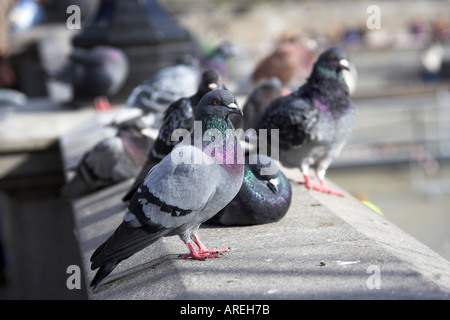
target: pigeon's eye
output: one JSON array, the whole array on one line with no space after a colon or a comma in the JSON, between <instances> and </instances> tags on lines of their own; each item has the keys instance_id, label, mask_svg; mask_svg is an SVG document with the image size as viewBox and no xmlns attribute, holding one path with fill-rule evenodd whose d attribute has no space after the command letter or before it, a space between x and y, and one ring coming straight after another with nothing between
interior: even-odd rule
<instances>
[{"instance_id":1,"label":"pigeon's eye","mask_svg":"<svg viewBox=\"0 0 450 320\"><path fill-rule=\"evenodd\" d=\"M330 61L333 61L335 59L334 55L330 54L328 57L329 62Z\"/></svg>"},{"instance_id":2,"label":"pigeon's eye","mask_svg":"<svg viewBox=\"0 0 450 320\"><path fill-rule=\"evenodd\" d=\"M220 104L219 100L215 99L214 98L213 103L216 105Z\"/></svg>"}]
</instances>

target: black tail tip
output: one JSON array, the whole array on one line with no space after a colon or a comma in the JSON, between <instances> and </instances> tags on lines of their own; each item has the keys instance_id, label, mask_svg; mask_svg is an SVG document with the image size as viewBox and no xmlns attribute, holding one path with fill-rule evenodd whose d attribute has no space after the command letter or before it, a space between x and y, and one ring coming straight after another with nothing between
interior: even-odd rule
<instances>
[{"instance_id":1,"label":"black tail tip","mask_svg":"<svg viewBox=\"0 0 450 320\"><path fill-rule=\"evenodd\" d=\"M121 260L117 260L110 262L100 266L96 274L90 284L90 287L92 287L92 291L93 289L94 291L104 278L106 278L117 265Z\"/></svg>"}]
</instances>

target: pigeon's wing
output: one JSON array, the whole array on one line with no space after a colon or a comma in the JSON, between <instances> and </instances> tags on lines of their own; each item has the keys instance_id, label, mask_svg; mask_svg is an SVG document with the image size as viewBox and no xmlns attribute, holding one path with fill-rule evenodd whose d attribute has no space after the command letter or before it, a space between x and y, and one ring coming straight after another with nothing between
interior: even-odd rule
<instances>
[{"instance_id":1,"label":"pigeon's wing","mask_svg":"<svg viewBox=\"0 0 450 320\"><path fill-rule=\"evenodd\" d=\"M161 161L166 155L170 153L179 140L172 139L172 133L177 129L185 129L190 131L194 120L194 114L188 98L183 98L172 103L166 111L163 123L159 131L158 136L151 148L148 155L147 160L139 173L136 177L134 182L127 193L123 198L124 201L130 200L133 195L136 191L140 184L142 184L150 169Z\"/></svg>"},{"instance_id":2,"label":"pigeon's wing","mask_svg":"<svg viewBox=\"0 0 450 320\"><path fill-rule=\"evenodd\" d=\"M170 153L175 145L180 141L173 138L172 137L173 132L177 129L184 129L191 131L194 121L194 114L192 106L189 98L183 98L173 102L165 112L164 120L163 124L160 129L157 140L154 146L156 148L156 152L164 156Z\"/></svg>"},{"instance_id":3,"label":"pigeon's wing","mask_svg":"<svg viewBox=\"0 0 450 320\"><path fill-rule=\"evenodd\" d=\"M110 185L118 181L118 177L114 170L123 152L123 147L118 137L111 137L102 141L85 153L77 165L74 178L66 184L63 187L60 194L63 197L73 197L81 195L105 186Z\"/></svg>"},{"instance_id":4,"label":"pigeon's wing","mask_svg":"<svg viewBox=\"0 0 450 320\"><path fill-rule=\"evenodd\" d=\"M126 220L137 219L140 224L149 223L162 226L167 229L174 229L186 224L199 224L207 219L210 212L202 211L216 192L218 184L223 181L222 172L223 168L212 162L212 158L207 156L200 150L190 145L176 148L171 154L167 156L156 166L151 170L131 200L128 207L129 214Z\"/></svg>"},{"instance_id":5,"label":"pigeon's wing","mask_svg":"<svg viewBox=\"0 0 450 320\"><path fill-rule=\"evenodd\" d=\"M191 96L197 91L198 81L198 72L188 66L180 65L176 65L165 68L159 71L148 79L144 81L144 83L134 89L127 100L127 106L141 108L148 112L162 112L173 102L181 98Z\"/></svg>"},{"instance_id":6,"label":"pigeon's wing","mask_svg":"<svg viewBox=\"0 0 450 320\"><path fill-rule=\"evenodd\" d=\"M302 145L305 140L312 132L313 127L318 120L318 110L309 100L305 100L294 94L292 94L287 96L278 98L270 103L258 124L258 129L267 129L268 139L270 142L271 133L271 129L279 129L279 144L280 148L285 149Z\"/></svg>"},{"instance_id":7,"label":"pigeon's wing","mask_svg":"<svg viewBox=\"0 0 450 320\"><path fill-rule=\"evenodd\" d=\"M142 84L134 88L129 96L126 101L126 104L128 108L141 108L143 111L145 108L145 103L143 107L143 104L144 96L146 95L150 96L151 94L151 89L146 86Z\"/></svg>"},{"instance_id":8,"label":"pigeon's wing","mask_svg":"<svg viewBox=\"0 0 450 320\"><path fill-rule=\"evenodd\" d=\"M91 151L87 153L80 165L79 170L87 177L94 182L112 183L121 177L116 176L115 167L124 153L123 145L119 137L114 136L102 141L94 147Z\"/></svg>"}]
</instances>

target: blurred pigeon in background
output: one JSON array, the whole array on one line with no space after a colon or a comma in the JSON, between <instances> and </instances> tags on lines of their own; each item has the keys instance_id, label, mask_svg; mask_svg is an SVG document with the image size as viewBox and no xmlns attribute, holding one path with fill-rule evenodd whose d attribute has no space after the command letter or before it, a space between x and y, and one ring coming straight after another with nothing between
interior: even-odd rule
<instances>
[{"instance_id":1,"label":"blurred pigeon in background","mask_svg":"<svg viewBox=\"0 0 450 320\"><path fill-rule=\"evenodd\" d=\"M172 141L172 133L177 129L184 129L191 131L194 125L195 111L197 105L203 95L212 90L223 89L224 87L220 73L213 68L204 72L196 93L190 97L185 97L173 102L165 112L163 122L156 139L149 153L145 164L127 193L123 198L124 201L129 201L139 186L143 181L149 170L163 159L166 155L170 153L174 147L179 141Z\"/></svg>"},{"instance_id":2,"label":"blurred pigeon in background","mask_svg":"<svg viewBox=\"0 0 450 320\"><path fill-rule=\"evenodd\" d=\"M271 129L279 129L279 151L279 160L285 167L299 167L303 174L306 187L322 192L342 196L341 193L330 189L325 182L325 174L328 167L339 154L353 128L355 119L355 109L350 99L349 92L342 73L342 69L348 69L349 64L344 51L339 48L331 48L322 53L315 64L312 72L306 83L290 95L278 98L271 103L257 125L257 129L268 129L267 140L261 138L258 142L259 146L267 145L265 150L269 150L271 143ZM309 168L314 168L320 182L320 186L313 185L309 178ZM272 159L274 155L272 150Z\"/></svg>"},{"instance_id":3,"label":"blurred pigeon in background","mask_svg":"<svg viewBox=\"0 0 450 320\"><path fill-rule=\"evenodd\" d=\"M316 41L310 36L304 33L287 33L282 34L276 47L270 54L260 60L256 65L249 78L241 82L237 91L240 92L249 92L254 86L271 77L276 77L282 82L283 90L290 91L289 87L295 79L298 82L299 78L304 79L311 72L313 63L316 56L315 52L317 45Z\"/></svg>"},{"instance_id":4,"label":"blurred pigeon in background","mask_svg":"<svg viewBox=\"0 0 450 320\"><path fill-rule=\"evenodd\" d=\"M255 88L250 94L247 99L243 107L244 114L242 127L245 131L250 128L254 128L258 120L264 112L270 102L281 95L282 87L282 83L277 77L271 77L266 80L257 86Z\"/></svg>"},{"instance_id":5,"label":"blurred pigeon in background","mask_svg":"<svg viewBox=\"0 0 450 320\"><path fill-rule=\"evenodd\" d=\"M142 184L131 200L125 213L123 221L109 238L95 250L91 257L91 270L99 268L90 285L94 289L120 262L165 236L178 235L188 248L190 253L181 257L202 260L219 257L219 252L225 252L229 249L207 249L198 236L199 226L227 205L237 194L243 181L244 167L243 153L228 115L235 113L242 113L236 104L234 96L226 90L215 90L204 95L197 107L196 119L202 122L202 132L216 132L211 135L209 141L201 141L198 148L194 140L177 148L150 171ZM199 247L198 251L194 248L192 241ZM209 150L214 145L214 153ZM203 161L193 161L199 158Z\"/></svg>"},{"instance_id":6,"label":"blurred pigeon in background","mask_svg":"<svg viewBox=\"0 0 450 320\"><path fill-rule=\"evenodd\" d=\"M240 190L236 197L223 209L216 215L206 222L210 224L224 225L228 226L265 224L281 220L285 215L290 207L292 195L290 183L286 177L273 160L266 156L262 155L251 155L246 157L244 179ZM264 174L263 168L269 167L274 166L271 170L270 174Z\"/></svg>"},{"instance_id":7,"label":"blurred pigeon in background","mask_svg":"<svg viewBox=\"0 0 450 320\"><path fill-rule=\"evenodd\" d=\"M148 152L153 141L146 132L147 128L145 124L138 117L111 124L116 128L116 134L101 141L91 149L85 153L75 169L75 174L73 178L63 186L60 192L60 196L66 198L73 198L85 195L96 190L106 187L133 177L139 172L146 160Z\"/></svg>"},{"instance_id":8,"label":"blurred pigeon in background","mask_svg":"<svg viewBox=\"0 0 450 320\"><path fill-rule=\"evenodd\" d=\"M200 49L194 56L185 56L180 59L180 64L164 68L152 75L140 85L134 89L128 98L126 103L127 107L142 108L147 115L147 121L151 124L153 128L159 128L162 124L165 111L169 105L179 99L192 96L196 93L203 72L212 69L216 70L223 76L226 72L226 64L228 59L236 54L237 50L235 44L229 41L225 40L212 50L208 51Z\"/></svg>"},{"instance_id":9,"label":"blurred pigeon in background","mask_svg":"<svg viewBox=\"0 0 450 320\"><path fill-rule=\"evenodd\" d=\"M197 90L199 82L199 74L198 67L191 65L180 64L168 67L162 69L150 77L132 91L126 102L127 107L132 108L141 108L148 116L148 120L152 127L157 128L161 126L164 117L164 113L170 104L181 98L192 96Z\"/></svg>"},{"instance_id":10,"label":"blurred pigeon in background","mask_svg":"<svg viewBox=\"0 0 450 320\"><path fill-rule=\"evenodd\" d=\"M214 69L220 72L221 76L224 77L226 76L227 65L227 61L231 58L236 56L238 52L237 46L232 42L228 40L224 40L217 45L214 49L209 52L202 53L199 59L199 64L201 72L210 69Z\"/></svg>"},{"instance_id":11,"label":"blurred pigeon in background","mask_svg":"<svg viewBox=\"0 0 450 320\"><path fill-rule=\"evenodd\" d=\"M106 98L114 96L122 87L129 73L129 63L127 58L123 51L115 47L101 45L88 49L75 47L71 53L69 62L64 67L59 70L45 72L52 78L71 85L73 92L71 104L76 106L87 101L95 101L97 109L106 109L111 108Z\"/></svg>"}]
</instances>

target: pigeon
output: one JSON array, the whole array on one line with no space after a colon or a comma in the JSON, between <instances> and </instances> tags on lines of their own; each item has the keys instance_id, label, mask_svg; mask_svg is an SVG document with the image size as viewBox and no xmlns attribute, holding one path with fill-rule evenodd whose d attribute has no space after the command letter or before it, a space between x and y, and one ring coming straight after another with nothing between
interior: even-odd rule
<instances>
[{"instance_id":1,"label":"pigeon","mask_svg":"<svg viewBox=\"0 0 450 320\"><path fill-rule=\"evenodd\" d=\"M180 144L157 165L152 168L127 206L123 220L111 236L95 250L91 257L91 270L98 269L90 285L94 289L120 262L165 236L178 235L189 249L189 254L180 255L182 259L190 258L198 260L220 257L220 253L229 251L229 249L209 249L199 240L198 227L227 205L237 194L242 184L244 171L244 155L228 115L241 112L236 103L234 96L228 90L214 90L204 95L198 105L195 119L201 124L201 131L199 136L194 133L189 142ZM192 240L200 249L195 250Z\"/></svg>"},{"instance_id":2,"label":"pigeon","mask_svg":"<svg viewBox=\"0 0 450 320\"><path fill-rule=\"evenodd\" d=\"M281 95L282 85L281 81L275 77L270 77L255 88L248 97L243 107L244 115L242 128L243 126L244 132L250 128L254 128L259 118L264 112L270 102Z\"/></svg>"},{"instance_id":3,"label":"pigeon","mask_svg":"<svg viewBox=\"0 0 450 320\"><path fill-rule=\"evenodd\" d=\"M202 54L199 60L199 65L200 69L204 71L210 69L214 69L220 72L221 76L224 77L226 76L226 69L227 61L231 58L237 55L238 51L236 45L232 42L228 40L221 41L215 49L208 53Z\"/></svg>"},{"instance_id":4,"label":"pigeon","mask_svg":"<svg viewBox=\"0 0 450 320\"><path fill-rule=\"evenodd\" d=\"M126 106L130 108L141 108L148 117L148 121L154 129L160 127L164 117L164 112L168 107L172 103L183 97L188 97L194 95L197 90L199 82L199 72L197 66L182 64L166 67L151 76L140 85L133 89L126 102Z\"/></svg>"},{"instance_id":5,"label":"pigeon","mask_svg":"<svg viewBox=\"0 0 450 320\"><path fill-rule=\"evenodd\" d=\"M339 48L330 48L321 54L315 64L312 72L306 83L289 95L275 99L268 107L257 124L257 130L260 135L258 146L264 152L272 148L272 129L278 129L279 139L279 150L271 150L271 157L279 160L285 167L299 167L305 179L304 183L307 188L326 193L342 196L340 192L330 189L325 182L325 174L329 166L338 155L344 146L347 138L353 129L355 118L355 109L349 95L349 91L342 74L342 70L348 69L349 63L343 50ZM314 168L320 182L320 186L313 185L309 178L309 168ZM267 139L263 139L260 130L267 129Z\"/></svg>"},{"instance_id":6,"label":"pigeon","mask_svg":"<svg viewBox=\"0 0 450 320\"><path fill-rule=\"evenodd\" d=\"M73 94L72 101L68 103L76 106L82 103L98 99L103 102L109 97L113 96L121 89L127 78L129 73L129 62L124 52L117 48L103 45L99 45L89 49L78 47L74 48L70 56L70 60L64 67L59 70L51 71L45 71L49 77L71 85L73 90Z\"/></svg>"},{"instance_id":7,"label":"pigeon","mask_svg":"<svg viewBox=\"0 0 450 320\"><path fill-rule=\"evenodd\" d=\"M273 51L259 62L253 71L251 76L253 83L258 83L270 77L275 76L282 82L283 86L288 86L293 78L298 74L302 74L304 70L311 70L315 55L314 50L317 42L305 34L285 36Z\"/></svg>"},{"instance_id":8,"label":"pigeon","mask_svg":"<svg viewBox=\"0 0 450 320\"><path fill-rule=\"evenodd\" d=\"M146 175L151 168L162 160L165 156L171 152L173 148L179 141L172 141L172 133L177 129L185 129L189 131L193 130L195 112L195 108L204 94L212 90L223 89L224 87L220 73L214 69L209 69L204 72L196 93L189 97L182 98L172 103L166 110L162 125L159 131L158 136L153 145L148 155L147 160L140 172L136 177L134 182L127 193L122 200L129 201L141 183L143 182Z\"/></svg>"},{"instance_id":9,"label":"pigeon","mask_svg":"<svg viewBox=\"0 0 450 320\"><path fill-rule=\"evenodd\" d=\"M154 140L147 134L145 124L141 123L139 117L118 123L111 124L117 129L115 134L102 140L85 153L76 167L74 177L60 189L59 196L63 198L76 198L117 183L133 177L137 174L146 161L146 156Z\"/></svg>"},{"instance_id":10,"label":"pigeon","mask_svg":"<svg viewBox=\"0 0 450 320\"><path fill-rule=\"evenodd\" d=\"M244 179L240 190L236 197L223 209L212 218L207 221L208 224L230 226L238 226L255 225L276 222L282 219L285 215L290 207L292 195L290 183L286 177L273 160L262 154L258 155L254 154L246 157ZM270 168L270 171L264 173L264 168Z\"/></svg>"}]
</instances>

